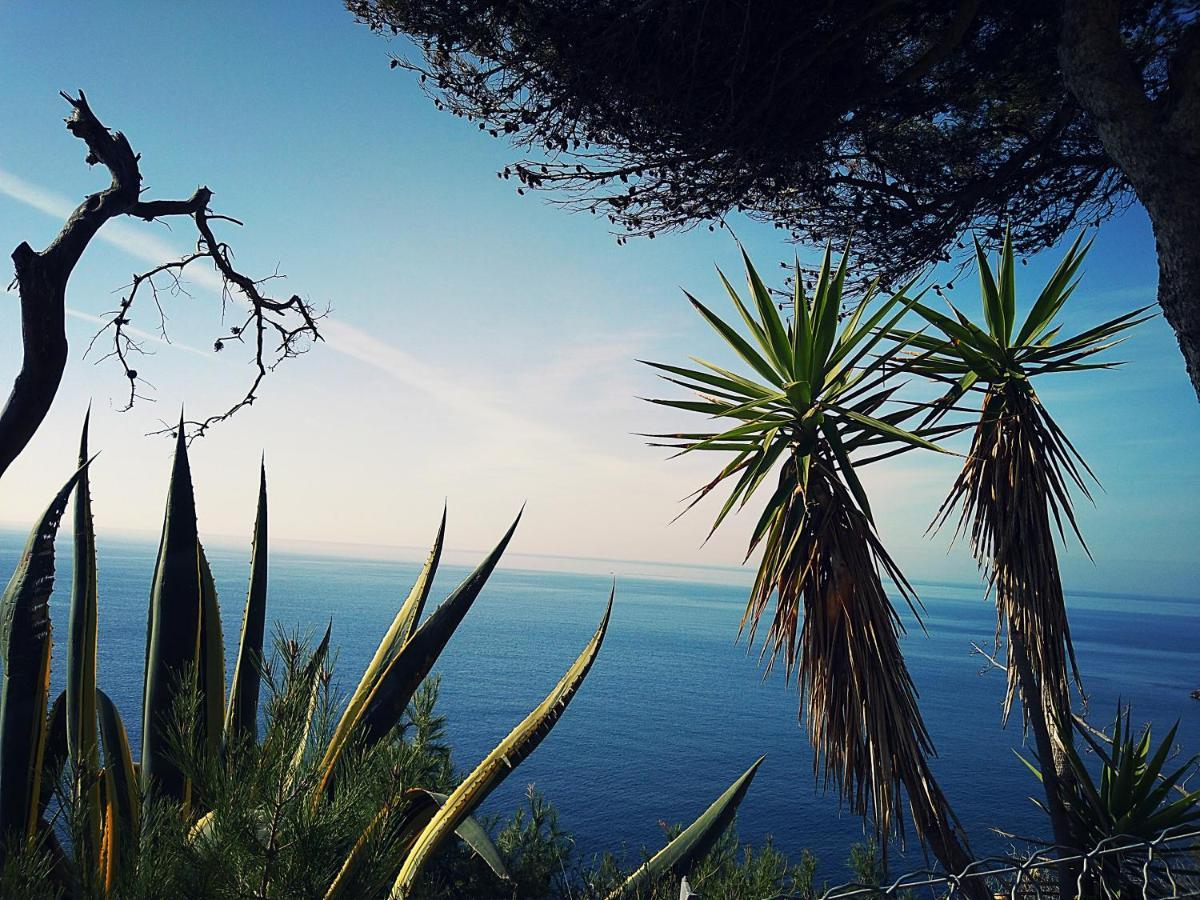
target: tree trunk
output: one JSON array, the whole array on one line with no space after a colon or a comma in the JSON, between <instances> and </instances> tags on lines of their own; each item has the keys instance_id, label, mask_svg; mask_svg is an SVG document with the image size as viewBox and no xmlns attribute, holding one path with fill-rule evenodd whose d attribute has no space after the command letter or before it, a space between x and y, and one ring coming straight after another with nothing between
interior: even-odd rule
<instances>
[{"instance_id":1,"label":"tree trunk","mask_svg":"<svg viewBox=\"0 0 1200 900\"><path fill-rule=\"evenodd\" d=\"M15 380L8 400L0 414L0 478L28 443L46 415L54 399L65 368L68 348L65 332L65 281L46 269L43 258L23 242L12 254L20 295L23 352L22 367Z\"/></svg>"},{"instance_id":2,"label":"tree trunk","mask_svg":"<svg viewBox=\"0 0 1200 900\"><path fill-rule=\"evenodd\" d=\"M1200 398L1200 209L1196 202L1200 195L1200 166L1186 164L1181 160L1176 168L1177 178L1171 191L1175 196L1147 198L1143 200L1150 216L1155 237L1159 268L1158 300L1166 320L1175 331L1193 385Z\"/></svg>"},{"instance_id":3,"label":"tree trunk","mask_svg":"<svg viewBox=\"0 0 1200 900\"><path fill-rule=\"evenodd\" d=\"M1009 649L1018 673L1020 698L1029 728L1033 734L1041 772L1046 805L1056 846L1087 851L1072 824L1063 799L1064 791L1074 780L1064 744L1072 740L1070 719L1071 711L1058 709L1059 700L1052 691L1045 689L1035 676L1029 658L1025 636L1009 624ZM1079 877L1082 870L1078 863L1063 863L1058 868L1060 900L1072 900L1078 896Z\"/></svg>"},{"instance_id":4,"label":"tree trunk","mask_svg":"<svg viewBox=\"0 0 1200 900\"><path fill-rule=\"evenodd\" d=\"M1192 23L1171 60L1166 91L1152 100L1145 93L1142 78L1124 46L1120 28L1120 0L1061 0L1059 58L1067 87L1090 116L1106 152L1124 172L1149 215L1155 237L1159 266L1158 302L1179 343L1193 387L1200 398L1200 212L1195 199L1200 196L1200 24Z\"/></svg>"},{"instance_id":5,"label":"tree trunk","mask_svg":"<svg viewBox=\"0 0 1200 900\"><path fill-rule=\"evenodd\" d=\"M65 292L71 272L95 233L111 218L128 213L139 204L140 180L138 159L121 132L111 133L93 114L82 91L77 99L62 95L73 107L66 122L68 130L88 146L88 164L103 164L113 177L109 187L86 198L73 212L49 246L39 253L23 242L13 253L22 313L23 360L9 398L0 414L0 477L23 450L44 419L57 392L66 363Z\"/></svg>"}]
</instances>

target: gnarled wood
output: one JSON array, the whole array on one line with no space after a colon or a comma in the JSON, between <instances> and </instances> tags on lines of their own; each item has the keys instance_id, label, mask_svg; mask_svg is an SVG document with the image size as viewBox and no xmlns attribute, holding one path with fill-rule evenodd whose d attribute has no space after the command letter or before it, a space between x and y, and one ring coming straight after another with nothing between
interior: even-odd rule
<instances>
[{"instance_id":1,"label":"gnarled wood","mask_svg":"<svg viewBox=\"0 0 1200 900\"><path fill-rule=\"evenodd\" d=\"M23 241L12 253L21 308L22 338L22 364L0 416L0 478L23 451L47 415L62 379L68 352L65 319L66 287L75 266L96 234L112 218L128 215L147 220L171 216L191 217L198 233L195 251L135 277L130 291L103 330L113 328L116 355L130 384L130 404L135 396L138 374L126 359L126 351L137 348L124 330L138 288L145 283L154 292L153 276L164 272L175 279L188 264L203 259L211 260L222 280L226 299L237 293L251 307L245 323L216 341L216 350L229 340L244 341L248 331L255 349L256 376L244 398L222 414L191 424L195 435L253 402L257 388L268 371L282 359L302 353L302 338L321 339L316 325L321 316L296 294L285 300L269 298L262 287L265 280L253 280L233 267L229 246L213 235L213 220L237 221L210 213L211 190L201 186L187 199L142 201L139 159L122 133L111 131L94 115L82 90L77 97L62 93L72 109L65 127L87 146L87 164L107 167L111 177L110 186L86 197L68 218L52 242L39 252ZM266 335L279 342L275 347L267 346Z\"/></svg>"}]
</instances>

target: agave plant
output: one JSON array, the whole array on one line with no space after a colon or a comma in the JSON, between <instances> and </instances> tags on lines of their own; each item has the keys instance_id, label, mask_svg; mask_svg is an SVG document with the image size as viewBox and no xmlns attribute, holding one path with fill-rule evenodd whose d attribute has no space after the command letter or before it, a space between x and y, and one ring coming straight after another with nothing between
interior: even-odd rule
<instances>
[{"instance_id":1,"label":"agave plant","mask_svg":"<svg viewBox=\"0 0 1200 900\"><path fill-rule=\"evenodd\" d=\"M1010 237L1006 235L995 272L977 241L976 251L985 324L979 326L952 306L948 316L920 302L914 307L942 336L892 329L895 341L918 349L909 369L950 385L947 393L934 408L928 421L940 420L968 395L981 398L969 453L934 523L939 526L960 509L958 533L969 533L973 553L995 593L998 614L997 637L1007 636L1005 720L1015 696L1020 696L1026 722L1036 738L1040 759L1049 763L1047 793L1058 842L1066 844L1079 840L1060 805L1058 782L1073 779L1067 756L1071 738L1071 681L1080 684L1057 561L1056 541L1070 529L1083 544L1073 510L1072 489L1090 499L1088 483L1095 475L1039 400L1032 379L1049 374L1111 368L1118 364L1093 358L1121 342L1123 332L1147 318L1144 307L1067 337L1054 322L1079 283L1079 270L1090 245L1077 238L1020 322L1017 315L1016 266Z\"/></svg>"},{"instance_id":2,"label":"agave plant","mask_svg":"<svg viewBox=\"0 0 1200 900\"><path fill-rule=\"evenodd\" d=\"M615 587L595 634L548 696L458 784L447 784L447 763L421 768L422 752L396 736L431 715L430 671L497 566L521 516L475 570L426 618L423 614L441 558L447 519L444 514L430 553L360 680L344 704L331 694L327 668L332 622L314 652L306 654L295 639L280 641L280 679L263 656L267 590L267 498L265 468L261 471L250 578L232 682L226 700L220 616L212 574L198 537L187 447L179 430L149 610L141 760L135 762L121 714L97 684L98 586L89 488L86 419L77 470L36 525L0 606L5 677L0 695L0 852L12 859L49 859L53 868L28 880L50 897L66 893L103 898L157 894L176 877L204 896L411 897L420 890L422 875L453 835L501 879L508 878L504 859L472 812L551 731L586 678L606 635ZM74 491L75 565L67 653L67 690L52 704L48 703L51 627L48 604L54 581L54 539ZM698 821L632 877L631 885L672 872L684 873L726 829L759 764L755 763ZM62 847L51 820L56 786L65 783L57 811L67 817L72 846ZM265 727L259 728L258 712L265 679L268 699ZM184 836L184 846L171 845L171 834Z\"/></svg>"},{"instance_id":3,"label":"agave plant","mask_svg":"<svg viewBox=\"0 0 1200 900\"><path fill-rule=\"evenodd\" d=\"M1074 779L1062 789L1061 801L1088 848L1154 841L1165 833L1177 834L1200 823L1200 792L1183 787L1188 777L1194 773L1200 756L1193 756L1168 771L1167 764L1175 745L1178 721L1156 748L1152 743L1152 728L1147 724L1138 737L1132 732L1130 707L1118 708L1111 734L1105 735L1076 720L1078 732L1099 760L1099 780L1094 779L1091 768L1075 747L1070 746L1065 750ZM1122 897L1122 889L1159 887L1174 892L1176 885L1152 884L1159 871L1157 865L1152 876L1144 849L1129 854L1111 853L1099 858L1098 870L1082 873L1096 893L1105 897ZM1193 850L1172 849L1168 844L1154 853L1169 862L1173 854L1193 855ZM1039 767L1021 757L1026 766L1042 781L1045 764ZM1043 802L1034 800L1046 813L1051 812Z\"/></svg>"},{"instance_id":4,"label":"agave plant","mask_svg":"<svg viewBox=\"0 0 1200 900\"><path fill-rule=\"evenodd\" d=\"M29 846L49 848L60 863L61 888L116 897L138 867L150 810L166 803L185 818L195 839L209 839L224 826L198 773L223 765L236 767L247 754L276 758L258 746L257 710L262 677L266 595L267 526L265 469L261 478L250 580L233 679L226 703L221 626L214 581L197 532L191 476L183 430L179 430L149 608L141 758L136 764L119 711L96 685L98 588L89 490L86 420L79 468L36 525L0 605L5 675L0 701L0 835L8 852ZM342 808L338 778L392 734L438 657L494 570L516 527L515 521L497 546L440 607L421 622L440 556L445 524L444 516L432 552L332 731L322 742L316 725L330 632L307 662L293 673L264 741L286 734L293 743L280 774L280 796L302 793L306 809ZM498 783L539 745L578 691L602 644L611 611L612 595L599 627L557 687L448 795L410 787L380 807L323 890L331 899L353 888L356 871L372 835L378 831L402 851L389 896L409 897L426 863L455 832L503 875L497 852L470 814ZM56 702L48 704L51 628L48 604L54 581L54 538L72 491L75 495L75 571L70 617L67 689ZM54 789L67 768L71 787L64 802L77 822L71 861L46 817ZM265 873L258 896L273 895ZM189 759L187 737L199 748Z\"/></svg>"},{"instance_id":5,"label":"agave plant","mask_svg":"<svg viewBox=\"0 0 1200 900\"><path fill-rule=\"evenodd\" d=\"M932 441L944 427L904 430L915 408L891 403L896 387L887 379L907 344L881 345L882 340L920 299L906 296L910 285L888 296L873 282L841 322L848 255L834 265L827 249L811 294L805 292L798 262L787 320L744 252L750 306L720 272L721 280L745 329L744 334L688 293L691 304L750 370L747 376L696 358L693 368L650 362L669 381L695 392L697 399L659 399L652 402L719 420L711 431L653 436L681 453L718 452L733 458L695 494L689 508L723 484L732 487L712 526L715 532L732 510L745 507L768 477L775 485L752 532L747 557L761 549L761 561L741 625L752 643L773 596L776 603L761 651L769 665L782 656L787 677L796 676L817 765L859 815L870 816L881 834L903 831L902 792L907 792L916 833L951 871L961 871L970 860L954 817L927 764L933 749L897 639L903 627L883 588L882 577L889 576L919 621L916 594L875 533L870 505L856 467L913 447L940 449Z\"/></svg>"}]
</instances>

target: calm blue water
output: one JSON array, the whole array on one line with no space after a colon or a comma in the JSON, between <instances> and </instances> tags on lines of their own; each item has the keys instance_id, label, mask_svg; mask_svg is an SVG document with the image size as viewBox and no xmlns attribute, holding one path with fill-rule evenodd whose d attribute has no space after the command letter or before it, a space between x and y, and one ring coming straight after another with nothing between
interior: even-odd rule
<instances>
[{"instance_id":1,"label":"calm blue water","mask_svg":"<svg viewBox=\"0 0 1200 900\"><path fill-rule=\"evenodd\" d=\"M659 821L690 821L762 752L768 755L738 817L741 835L757 842L769 832L786 851L814 850L827 876L837 876L848 845L863 837L860 823L814 787L810 750L796 719L796 693L777 676L763 682L756 658L732 643L746 593L744 586L619 576L610 634L587 682L551 735L490 799L484 811L511 811L532 782L552 799L584 854L661 844ZM610 587L609 577L502 568L496 572L438 664L443 686L441 702L459 767L471 767L546 694L595 629ZM971 640L986 644L994 633L994 612L976 587L921 583L929 636L913 628L903 644L939 754L934 768L978 850L1001 850L1008 843L987 830L994 826L1022 834L1045 834L1040 812L1026 799L1038 786L1012 753L1022 740L1018 723L1002 731L998 718L1004 678L970 653ZM1155 721L1161 734L1178 717L1183 749L1200 751L1200 703L1188 696L1200 683L1200 608L1195 600L1088 595L1070 597L1072 625L1096 723L1108 724L1118 696L1134 704L1135 719ZM415 577L417 564L277 553L271 559L269 618L283 625L321 630L332 615L338 657L335 678L351 689ZM100 684L121 707L137 747L146 610L155 546L137 541L100 540ZM221 598L230 666L236 647L247 575L248 550L208 549ZM59 589L52 604L55 626L64 635L69 591L70 534L60 537ZM0 579L6 581L24 537L0 530ZM430 600L439 602L467 570L445 565ZM54 690L62 688L62 643L55 647ZM914 850L896 866L919 863Z\"/></svg>"}]
</instances>

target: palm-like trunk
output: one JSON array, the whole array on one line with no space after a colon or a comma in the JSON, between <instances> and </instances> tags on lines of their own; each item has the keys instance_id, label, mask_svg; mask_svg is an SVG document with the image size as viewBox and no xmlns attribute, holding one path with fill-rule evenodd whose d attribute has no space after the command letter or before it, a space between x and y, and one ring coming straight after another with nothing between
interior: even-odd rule
<instances>
[{"instance_id":1,"label":"palm-like trunk","mask_svg":"<svg viewBox=\"0 0 1200 900\"><path fill-rule=\"evenodd\" d=\"M1066 749L1072 744L1071 681L1079 682L1057 560L1056 531L1061 538L1065 527L1075 528L1069 493L1071 485L1085 491L1081 460L1024 382L1014 382L995 387L986 394L968 458L939 514L942 523L955 507L961 505L960 531L969 531L973 553L996 595L998 640L1003 633L1007 644L1007 683L1003 714L1006 721L1014 698L1020 699L1025 727L1033 736L1042 773L1045 796L1055 844L1076 849L1083 846L1064 802L1075 782ZM1059 872L1062 897L1073 897L1078 868L1065 864Z\"/></svg>"}]
</instances>

